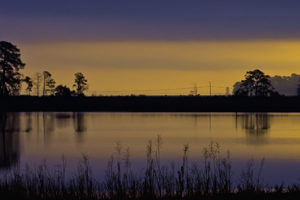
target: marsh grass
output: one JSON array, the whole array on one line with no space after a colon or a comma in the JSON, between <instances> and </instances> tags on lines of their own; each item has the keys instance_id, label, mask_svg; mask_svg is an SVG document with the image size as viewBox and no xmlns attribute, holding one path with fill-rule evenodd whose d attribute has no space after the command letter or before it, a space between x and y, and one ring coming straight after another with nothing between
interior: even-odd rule
<instances>
[{"instance_id":1,"label":"marsh grass","mask_svg":"<svg viewBox=\"0 0 300 200\"><path fill-rule=\"evenodd\" d=\"M207 147L203 148L202 155L202 159L196 162L189 162L189 145L183 145L183 153L181 162L177 164L171 163L167 165L163 165L161 161L161 152L162 140L159 135L155 141L149 141L146 148L146 163L144 168L138 173L133 170L130 158L130 152L128 148L123 148L121 144L117 143L115 148L115 152L110 158L108 162L103 181L99 181L94 177L90 166L88 157L84 154L82 159L78 165L77 172L69 178L66 178L66 162L63 157L61 163L53 168L49 169L46 162L42 162L38 167L34 168L27 166L22 173L18 167L2 175L0 179L0 196L5 198L40 199L47 199L51 200L62 199L176 199L288 199L298 199L300 196L300 186L294 185L284 187L284 184L266 187L263 182L263 173L264 159L258 164L252 159L247 162L245 167L240 174L239 182L234 184L232 180L233 178L232 166L229 151L224 155L221 154L221 149L218 143L211 142Z\"/></svg>"}]
</instances>

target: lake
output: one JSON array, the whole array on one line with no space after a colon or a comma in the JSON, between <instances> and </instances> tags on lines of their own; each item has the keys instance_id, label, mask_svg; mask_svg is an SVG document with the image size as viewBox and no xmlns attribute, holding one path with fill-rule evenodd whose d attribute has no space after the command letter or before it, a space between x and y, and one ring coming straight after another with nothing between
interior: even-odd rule
<instances>
[{"instance_id":1,"label":"lake","mask_svg":"<svg viewBox=\"0 0 300 200\"><path fill-rule=\"evenodd\" d=\"M162 139L161 152L161 159L163 164L180 163L183 153L183 148L185 144L189 145L188 157L191 162L202 159L203 148L207 146L212 142L216 142L220 145L221 151L224 155L229 150L232 162L234 179L238 179L248 160L254 159L258 170L260 160L264 159L263 178L265 184L283 184L299 183L300 173L300 113L106 113L100 112L74 113L37 112L23 113L2 113L1 117L0 152L0 167L3 172L18 167L22 168L27 165L34 167L45 161L49 167L59 164L64 156L69 172L76 171L78 162L82 159L83 155L87 156L95 177L102 178L111 155L115 154L117 144L122 147L122 152L129 151L132 166L136 169L143 169L146 158L146 148L150 139L154 144L158 136Z\"/></svg>"}]
</instances>

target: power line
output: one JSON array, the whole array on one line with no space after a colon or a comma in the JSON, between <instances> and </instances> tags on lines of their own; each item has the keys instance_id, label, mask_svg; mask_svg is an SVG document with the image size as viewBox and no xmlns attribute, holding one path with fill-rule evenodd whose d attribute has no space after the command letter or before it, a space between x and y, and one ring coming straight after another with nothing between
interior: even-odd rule
<instances>
[{"instance_id":1,"label":"power line","mask_svg":"<svg viewBox=\"0 0 300 200\"><path fill-rule=\"evenodd\" d=\"M197 91L197 94L193 94L196 95L198 94L198 90L196 89L202 89L203 92L203 89L208 88L209 90L209 94L211 97L212 93L212 89L215 88L228 88L224 86L212 86L211 82L209 82L209 85L200 86L196 85L193 87L169 88L151 89L146 89L134 90L136 89L128 90L95 90L89 91L87 92L94 95L98 94L109 93L129 93L148 92L160 92L186 90L188 90L185 92L196 91ZM28 90L24 89L21 89L20 92L26 94L28 93ZM33 90L29 93L33 94L37 92L37 90ZM213 94L222 94L219 92L215 93ZM39 89L39 92L44 91L41 89Z\"/></svg>"},{"instance_id":2,"label":"power line","mask_svg":"<svg viewBox=\"0 0 300 200\"><path fill-rule=\"evenodd\" d=\"M211 86L211 84L208 86L200 86L190 87L176 88L172 88L156 89L151 89L135 90L108 90L98 91L96 92L107 93L112 93L129 92L144 92L161 91L167 91L182 90L195 89L204 88L208 88L209 86L210 90L210 95L212 90L212 88L228 88L224 86Z\"/></svg>"}]
</instances>

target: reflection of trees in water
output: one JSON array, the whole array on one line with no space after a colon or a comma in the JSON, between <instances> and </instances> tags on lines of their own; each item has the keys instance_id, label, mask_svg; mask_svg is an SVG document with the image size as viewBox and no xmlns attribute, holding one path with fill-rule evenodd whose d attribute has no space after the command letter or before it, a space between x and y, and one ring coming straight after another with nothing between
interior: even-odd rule
<instances>
[{"instance_id":1,"label":"reflection of trees in water","mask_svg":"<svg viewBox=\"0 0 300 200\"><path fill-rule=\"evenodd\" d=\"M241 125L244 130L245 128L247 138L247 142L253 144L262 144L266 142L266 135L269 131L270 127L270 116L266 113L249 113L249 114L238 116Z\"/></svg>"},{"instance_id":2,"label":"reflection of trees in water","mask_svg":"<svg viewBox=\"0 0 300 200\"><path fill-rule=\"evenodd\" d=\"M77 133L77 139L80 141L82 141L83 137L82 139L83 134L86 130L87 129L86 126L85 114L81 112L75 112L77 113L73 113L73 119L75 132Z\"/></svg>"},{"instance_id":3,"label":"reflection of trees in water","mask_svg":"<svg viewBox=\"0 0 300 200\"><path fill-rule=\"evenodd\" d=\"M20 143L19 139L20 123L20 113L15 112L13 113L0 113L0 143L1 147L0 152L0 168L9 168L18 163L20 154Z\"/></svg>"},{"instance_id":4,"label":"reflection of trees in water","mask_svg":"<svg viewBox=\"0 0 300 200\"><path fill-rule=\"evenodd\" d=\"M31 133L34 129L39 136L39 131L43 131L44 135L44 141L48 144L51 140L51 136L57 126L59 128L67 127L71 128L72 121L73 122L76 135L78 142L82 142L83 133L87 130L86 123L85 113L75 112L77 113L58 113L60 114L50 112L40 113L37 112L36 114L29 112L22 115L24 120L21 121L21 114L17 112L9 113L0 113L0 168L8 169L18 164L20 156L20 141L19 134L21 130L27 133ZM35 123L37 127L32 128Z\"/></svg>"},{"instance_id":5,"label":"reflection of trees in water","mask_svg":"<svg viewBox=\"0 0 300 200\"><path fill-rule=\"evenodd\" d=\"M242 118L242 128L244 128L245 129L247 134L254 135L262 135L267 133L270 127L270 118L268 114L266 113L250 113L252 114L243 115Z\"/></svg>"},{"instance_id":6,"label":"reflection of trees in water","mask_svg":"<svg viewBox=\"0 0 300 200\"><path fill-rule=\"evenodd\" d=\"M69 126L70 126L71 121L72 117L72 114L70 113L56 113L56 126L59 128L65 128Z\"/></svg>"},{"instance_id":7,"label":"reflection of trees in water","mask_svg":"<svg viewBox=\"0 0 300 200\"><path fill-rule=\"evenodd\" d=\"M46 144L50 144L54 132L61 128L71 128L73 123L73 125L74 129L77 134L76 135L77 139L82 140L82 133L86 131L86 123L85 116L84 118L85 113L73 112L75 113L67 112L69 113L63 112L58 113L52 112L45 112L41 113L37 113L36 120L37 128L36 128L38 136L40 132L40 130L43 134L44 138L44 143ZM29 115L26 115L25 123L25 130L31 131L31 120L31 115L27 114ZM30 124L30 125L26 125L26 123Z\"/></svg>"},{"instance_id":8,"label":"reflection of trees in water","mask_svg":"<svg viewBox=\"0 0 300 200\"><path fill-rule=\"evenodd\" d=\"M82 138L82 133L86 131L86 123L85 116L84 118L85 113L76 112L72 113L63 113L65 112L59 113L49 112L46 112L42 113L42 126L44 135L44 139L45 143L49 144L51 142L51 138L52 134L55 130L55 129L66 128L70 128L73 121L73 126L76 133L77 133L76 138L77 136L80 142ZM38 116L37 122L39 122L39 118Z\"/></svg>"},{"instance_id":9,"label":"reflection of trees in water","mask_svg":"<svg viewBox=\"0 0 300 200\"><path fill-rule=\"evenodd\" d=\"M75 130L77 133L81 133L86 131L86 123L84 113L78 112L77 112L73 114L73 118L74 122Z\"/></svg>"},{"instance_id":10,"label":"reflection of trees in water","mask_svg":"<svg viewBox=\"0 0 300 200\"><path fill-rule=\"evenodd\" d=\"M43 112L42 119L43 117L43 127L44 141L47 145L48 144L51 142L51 135L53 134L50 134L54 131L55 125L55 114L51 112Z\"/></svg>"},{"instance_id":11,"label":"reflection of trees in water","mask_svg":"<svg viewBox=\"0 0 300 200\"><path fill-rule=\"evenodd\" d=\"M43 116L44 132L44 134L48 134L48 135L52 133L54 131L55 125L55 117L54 113L49 112L45 113L44 111Z\"/></svg>"},{"instance_id":12,"label":"reflection of trees in water","mask_svg":"<svg viewBox=\"0 0 300 200\"><path fill-rule=\"evenodd\" d=\"M25 132L31 132L32 130L32 113L30 112L26 112L25 115L26 116L25 119L26 119L25 124Z\"/></svg>"}]
</instances>

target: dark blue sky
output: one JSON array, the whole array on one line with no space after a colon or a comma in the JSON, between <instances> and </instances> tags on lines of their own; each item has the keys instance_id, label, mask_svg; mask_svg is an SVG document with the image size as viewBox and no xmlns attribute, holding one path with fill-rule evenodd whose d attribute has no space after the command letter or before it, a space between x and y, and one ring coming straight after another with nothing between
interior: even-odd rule
<instances>
[{"instance_id":1,"label":"dark blue sky","mask_svg":"<svg viewBox=\"0 0 300 200\"><path fill-rule=\"evenodd\" d=\"M138 0L53 0L46 1L37 0L0 0L0 38L20 42L73 40L77 41L96 40L210 40L257 39L285 39L300 38L300 1L284 0L253 0L249 1L233 0L155 0L148 1Z\"/></svg>"}]
</instances>

